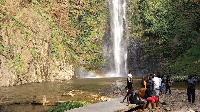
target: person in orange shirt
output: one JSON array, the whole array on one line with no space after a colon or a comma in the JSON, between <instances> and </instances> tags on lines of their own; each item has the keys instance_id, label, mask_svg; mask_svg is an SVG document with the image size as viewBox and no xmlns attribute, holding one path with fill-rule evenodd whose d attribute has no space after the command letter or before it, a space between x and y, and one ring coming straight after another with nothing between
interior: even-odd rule
<instances>
[{"instance_id":1,"label":"person in orange shirt","mask_svg":"<svg viewBox=\"0 0 200 112\"><path fill-rule=\"evenodd\" d=\"M144 85L146 89L146 82L144 77L142 77L141 87L142 86Z\"/></svg>"},{"instance_id":2,"label":"person in orange shirt","mask_svg":"<svg viewBox=\"0 0 200 112\"><path fill-rule=\"evenodd\" d=\"M142 84L142 88L140 90L140 97L143 98L144 98L146 89L144 84L143 86Z\"/></svg>"}]
</instances>

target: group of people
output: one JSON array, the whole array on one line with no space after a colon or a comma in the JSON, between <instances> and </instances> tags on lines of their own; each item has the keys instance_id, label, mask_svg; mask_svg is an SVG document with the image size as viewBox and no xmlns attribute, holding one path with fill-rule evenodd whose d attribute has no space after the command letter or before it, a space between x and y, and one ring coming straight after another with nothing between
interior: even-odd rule
<instances>
[{"instance_id":1,"label":"group of people","mask_svg":"<svg viewBox=\"0 0 200 112\"><path fill-rule=\"evenodd\" d=\"M132 71L129 71L129 73L127 79L127 84L126 89L127 87L127 93L124 98L122 102L120 103L123 103L126 98L127 100L127 105L128 107L129 103L134 104L139 104L143 105L142 111L143 110L147 107L150 102L152 106L152 109L156 108L160 108L158 105L159 100L159 96L163 94L167 94L168 90L170 95L171 94L171 90L172 82L173 82L168 75L165 80L163 77L158 76L155 74L150 74L147 79L146 81L144 77L143 77L141 82L141 86L140 90L133 92L133 82ZM197 83L196 79L192 78L192 76L190 73L188 76L188 80L187 78L186 83L188 86L187 91L188 99L188 103L191 103L191 94L192 96L192 102L194 105L195 99L195 84ZM154 107L154 104L156 104L156 107Z\"/></svg>"}]
</instances>

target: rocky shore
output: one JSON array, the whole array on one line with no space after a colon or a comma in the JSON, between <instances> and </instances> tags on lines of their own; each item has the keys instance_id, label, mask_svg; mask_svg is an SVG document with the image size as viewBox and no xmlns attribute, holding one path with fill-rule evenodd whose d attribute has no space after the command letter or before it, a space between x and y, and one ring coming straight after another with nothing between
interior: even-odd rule
<instances>
[{"instance_id":1,"label":"rocky shore","mask_svg":"<svg viewBox=\"0 0 200 112\"><path fill-rule=\"evenodd\" d=\"M170 96L169 94L165 95L161 95L160 98L160 107L161 107L159 111L173 111L190 112L200 112L200 90L196 90L195 102L195 106L194 104L187 104L188 100L187 102L187 94L186 90L181 90L175 89L177 90L172 90L172 94Z\"/></svg>"},{"instance_id":2,"label":"rocky shore","mask_svg":"<svg viewBox=\"0 0 200 112\"><path fill-rule=\"evenodd\" d=\"M169 93L165 95L166 94L161 95L160 98L159 106L160 108L151 109L151 105L150 105L143 111L146 112L200 112L200 90L196 90L196 98L195 96L196 100L195 105L193 104L187 104L188 100L187 102L187 94L186 90L182 90L174 89L176 90L172 90L172 94L169 94ZM142 112L142 110L140 109L133 109L129 111L127 112Z\"/></svg>"},{"instance_id":3,"label":"rocky shore","mask_svg":"<svg viewBox=\"0 0 200 112\"><path fill-rule=\"evenodd\" d=\"M172 94L163 94L160 96L159 105L160 108L152 109L150 104L145 110L145 112L152 112L150 111L157 112L190 112L200 112L200 90L197 90L196 88L195 94L196 92L195 101L195 105L193 104L187 104L188 100L187 99L187 93L186 89L172 89ZM125 93L125 89L120 89L124 87L124 85L117 85L119 86L113 85L114 86L112 90L114 91L112 92L108 92L110 93L105 95L112 98L122 97L120 96L125 96L126 92ZM133 109L129 111L127 112L138 112L143 111L140 109Z\"/></svg>"}]
</instances>

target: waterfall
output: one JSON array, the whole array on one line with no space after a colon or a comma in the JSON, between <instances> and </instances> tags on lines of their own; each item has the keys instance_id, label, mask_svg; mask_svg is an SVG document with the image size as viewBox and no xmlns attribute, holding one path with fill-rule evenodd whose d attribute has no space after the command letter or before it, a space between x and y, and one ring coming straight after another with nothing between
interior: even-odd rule
<instances>
[{"instance_id":1,"label":"waterfall","mask_svg":"<svg viewBox=\"0 0 200 112\"><path fill-rule=\"evenodd\" d=\"M113 77L119 77L124 76L127 71L127 61L126 63L127 57L127 43L128 45L127 41L126 43L127 37L125 34L126 28L127 28L126 21L126 0L109 0L109 5L111 18L110 22L111 28L111 34L113 45L113 55L114 61L112 65L111 63L112 68L111 73L108 74L108 76Z\"/></svg>"}]
</instances>

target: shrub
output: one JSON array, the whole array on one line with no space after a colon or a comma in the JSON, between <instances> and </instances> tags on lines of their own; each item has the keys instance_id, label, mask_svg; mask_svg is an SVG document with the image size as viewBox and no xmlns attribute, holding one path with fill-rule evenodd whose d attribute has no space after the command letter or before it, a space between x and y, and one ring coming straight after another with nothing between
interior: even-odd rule
<instances>
[{"instance_id":1,"label":"shrub","mask_svg":"<svg viewBox=\"0 0 200 112\"><path fill-rule=\"evenodd\" d=\"M49 111L50 112L64 112L64 111L76 108L82 107L88 105L89 105L89 103L80 101L68 101L66 102L65 102L59 105L54 107L54 108Z\"/></svg>"}]
</instances>

